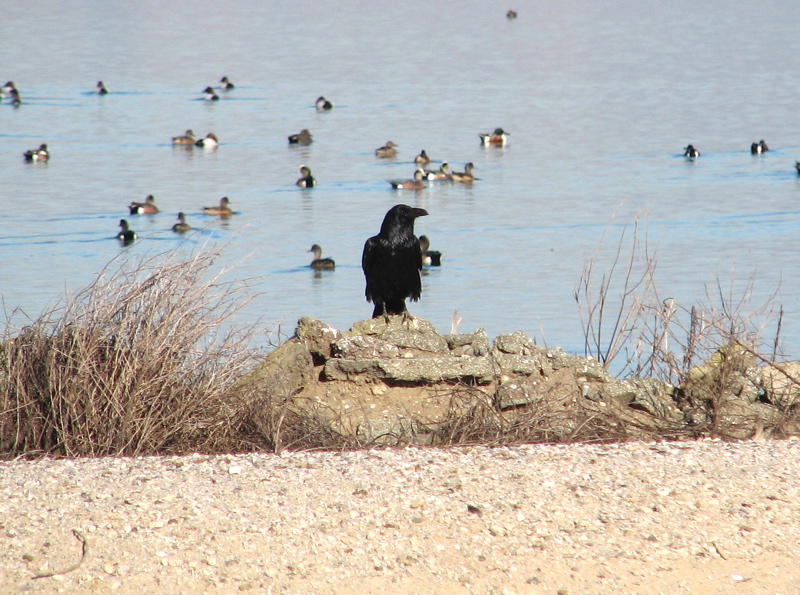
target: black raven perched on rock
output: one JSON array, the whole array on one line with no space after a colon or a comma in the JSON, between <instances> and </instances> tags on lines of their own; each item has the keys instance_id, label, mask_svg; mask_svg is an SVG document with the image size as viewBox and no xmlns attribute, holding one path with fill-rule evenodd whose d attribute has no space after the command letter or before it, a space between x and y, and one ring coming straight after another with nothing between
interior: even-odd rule
<instances>
[{"instance_id":1,"label":"black raven perched on rock","mask_svg":"<svg viewBox=\"0 0 800 595\"><path fill-rule=\"evenodd\" d=\"M368 239L365 243L362 258L362 267L366 280L366 300L375 304L372 318L407 313L405 299L418 300L421 293L420 269L422 265L420 244L414 233L414 222L417 217L428 215L426 210L401 204L393 207L386 213L379 234Z\"/></svg>"}]
</instances>

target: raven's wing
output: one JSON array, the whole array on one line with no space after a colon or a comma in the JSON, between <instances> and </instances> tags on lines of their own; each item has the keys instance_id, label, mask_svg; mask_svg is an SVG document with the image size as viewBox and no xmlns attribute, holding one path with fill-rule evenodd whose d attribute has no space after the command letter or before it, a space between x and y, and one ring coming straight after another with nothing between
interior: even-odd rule
<instances>
[{"instance_id":1,"label":"raven's wing","mask_svg":"<svg viewBox=\"0 0 800 595\"><path fill-rule=\"evenodd\" d=\"M402 286L401 290L404 298L406 297L414 301L418 300L421 294L421 281L419 272L422 267L422 254L418 239L412 235L413 242L404 245L398 254L399 268L399 276Z\"/></svg>"},{"instance_id":2,"label":"raven's wing","mask_svg":"<svg viewBox=\"0 0 800 595\"><path fill-rule=\"evenodd\" d=\"M368 302L373 302L376 280L375 276L376 272L375 267L379 249L378 246L379 242L377 237L371 237L365 243L362 255L362 269L364 273L366 281L365 295Z\"/></svg>"}]
</instances>

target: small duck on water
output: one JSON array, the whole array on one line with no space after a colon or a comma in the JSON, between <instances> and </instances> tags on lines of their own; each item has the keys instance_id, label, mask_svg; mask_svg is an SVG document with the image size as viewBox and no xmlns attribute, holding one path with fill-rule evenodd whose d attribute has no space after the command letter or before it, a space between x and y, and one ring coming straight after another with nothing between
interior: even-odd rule
<instances>
[{"instance_id":1,"label":"small duck on water","mask_svg":"<svg viewBox=\"0 0 800 595\"><path fill-rule=\"evenodd\" d=\"M15 85L14 81L7 81L0 90L0 99L6 95L10 96L10 104L17 106L21 104L21 99L18 90Z\"/></svg>"},{"instance_id":2,"label":"small duck on water","mask_svg":"<svg viewBox=\"0 0 800 595\"><path fill-rule=\"evenodd\" d=\"M129 205L130 215L147 214L157 214L159 210L154 201L154 195L147 195L145 202L133 202Z\"/></svg>"},{"instance_id":3,"label":"small duck on water","mask_svg":"<svg viewBox=\"0 0 800 595\"><path fill-rule=\"evenodd\" d=\"M465 183L469 184L473 182L475 178L472 172L474 168L474 164L470 162L465 165L465 172L453 172L452 177L453 181Z\"/></svg>"},{"instance_id":4,"label":"small duck on water","mask_svg":"<svg viewBox=\"0 0 800 595\"><path fill-rule=\"evenodd\" d=\"M300 167L300 171L303 176L296 181L296 185L302 188L311 188L316 186L316 182L315 178L311 175L311 171L309 167L305 165Z\"/></svg>"},{"instance_id":5,"label":"small duck on water","mask_svg":"<svg viewBox=\"0 0 800 595\"><path fill-rule=\"evenodd\" d=\"M424 148L419 155L415 157L415 164L423 166L429 164L431 160L428 156Z\"/></svg>"},{"instance_id":6,"label":"small duck on water","mask_svg":"<svg viewBox=\"0 0 800 595\"><path fill-rule=\"evenodd\" d=\"M96 86L96 93L100 95L104 95L109 93L103 82L104 81L99 81Z\"/></svg>"},{"instance_id":7,"label":"small duck on water","mask_svg":"<svg viewBox=\"0 0 800 595\"><path fill-rule=\"evenodd\" d=\"M385 145L375 150L375 156L382 158L391 158L395 157L397 153L396 149L397 145L391 141L387 141Z\"/></svg>"},{"instance_id":8,"label":"small duck on water","mask_svg":"<svg viewBox=\"0 0 800 595\"><path fill-rule=\"evenodd\" d=\"M500 128L496 128L492 134L479 134L483 146L505 146L507 143L509 133Z\"/></svg>"},{"instance_id":9,"label":"small duck on water","mask_svg":"<svg viewBox=\"0 0 800 595\"><path fill-rule=\"evenodd\" d=\"M123 246L131 245L137 238L137 234L133 231L129 229L129 225L126 219L121 219L119 223L120 230L116 237L120 241Z\"/></svg>"},{"instance_id":10,"label":"small duck on water","mask_svg":"<svg viewBox=\"0 0 800 595\"><path fill-rule=\"evenodd\" d=\"M425 173L428 180L439 180L437 181L451 180L452 176L448 162L444 161L441 165L438 170L425 170Z\"/></svg>"},{"instance_id":11,"label":"small duck on water","mask_svg":"<svg viewBox=\"0 0 800 595\"><path fill-rule=\"evenodd\" d=\"M325 111L333 109L333 104L322 96L320 96L315 103L316 109L319 111Z\"/></svg>"},{"instance_id":12,"label":"small duck on water","mask_svg":"<svg viewBox=\"0 0 800 595\"><path fill-rule=\"evenodd\" d=\"M427 179L427 174L421 169L417 169L414 174L414 178L410 180L390 180L389 182L394 189L420 190L426 187L426 185L422 179Z\"/></svg>"},{"instance_id":13,"label":"small duck on water","mask_svg":"<svg viewBox=\"0 0 800 595\"><path fill-rule=\"evenodd\" d=\"M684 150L684 156L690 159L696 158L700 156L700 151L690 144Z\"/></svg>"},{"instance_id":14,"label":"small duck on water","mask_svg":"<svg viewBox=\"0 0 800 595\"><path fill-rule=\"evenodd\" d=\"M437 251L429 251L430 241L428 237L424 235L419 236L419 241L422 257L422 266L441 266L441 252Z\"/></svg>"},{"instance_id":15,"label":"small duck on water","mask_svg":"<svg viewBox=\"0 0 800 595\"><path fill-rule=\"evenodd\" d=\"M751 154L761 154L769 150L769 148L763 139L756 143L751 143Z\"/></svg>"},{"instance_id":16,"label":"small duck on water","mask_svg":"<svg viewBox=\"0 0 800 595\"><path fill-rule=\"evenodd\" d=\"M302 129L299 133L288 136L288 140L289 144L293 144L308 145L312 143L313 139L311 134L308 129Z\"/></svg>"},{"instance_id":17,"label":"small duck on water","mask_svg":"<svg viewBox=\"0 0 800 595\"><path fill-rule=\"evenodd\" d=\"M322 250L320 246L316 244L313 244L309 251L313 253L313 259L309 266L314 269L321 270L331 270L335 268L335 261L329 258L321 258Z\"/></svg>"},{"instance_id":18,"label":"small duck on water","mask_svg":"<svg viewBox=\"0 0 800 595\"><path fill-rule=\"evenodd\" d=\"M203 94L203 99L210 101L215 101L219 100L219 97L211 86L209 86L204 89Z\"/></svg>"},{"instance_id":19,"label":"small duck on water","mask_svg":"<svg viewBox=\"0 0 800 595\"><path fill-rule=\"evenodd\" d=\"M205 215L219 216L223 218L228 218L233 214L228 197L221 197L219 206L211 207L203 207L203 211Z\"/></svg>"},{"instance_id":20,"label":"small duck on water","mask_svg":"<svg viewBox=\"0 0 800 595\"><path fill-rule=\"evenodd\" d=\"M189 129L181 136L172 137L172 143L178 145L195 145L196 141L194 136L193 130Z\"/></svg>"},{"instance_id":21,"label":"small duck on water","mask_svg":"<svg viewBox=\"0 0 800 595\"><path fill-rule=\"evenodd\" d=\"M183 233L187 232L191 230L191 226L186 223L185 216L184 212L179 212L177 216L178 222L174 224L171 228L173 232L178 233Z\"/></svg>"},{"instance_id":22,"label":"small duck on water","mask_svg":"<svg viewBox=\"0 0 800 595\"><path fill-rule=\"evenodd\" d=\"M234 89L235 87L234 83L226 76L223 76L220 80L220 89L224 91L229 91Z\"/></svg>"},{"instance_id":23,"label":"small duck on water","mask_svg":"<svg viewBox=\"0 0 800 595\"><path fill-rule=\"evenodd\" d=\"M29 150L24 153L23 154L25 161L32 162L45 162L49 160L49 153L47 144L41 144L39 148L33 150Z\"/></svg>"},{"instance_id":24,"label":"small duck on water","mask_svg":"<svg viewBox=\"0 0 800 595\"><path fill-rule=\"evenodd\" d=\"M202 148L209 149L216 149L219 144L218 139L214 133L210 133L204 138L196 141L195 145Z\"/></svg>"}]
</instances>

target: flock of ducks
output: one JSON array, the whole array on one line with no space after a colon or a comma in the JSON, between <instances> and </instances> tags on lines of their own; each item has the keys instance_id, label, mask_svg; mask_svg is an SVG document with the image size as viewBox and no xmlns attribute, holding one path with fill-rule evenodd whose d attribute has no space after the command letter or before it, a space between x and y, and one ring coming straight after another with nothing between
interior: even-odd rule
<instances>
[{"instance_id":1,"label":"flock of ducks","mask_svg":"<svg viewBox=\"0 0 800 595\"><path fill-rule=\"evenodd\" d=\"M751 143L750 149L751 155L760 155L770 150L764 139L759 140L761 141ZM698 158L701 154L699 150L690 143L684 150L684 155L687 159L692 160ZM795 165L798 175L800 175L800 161L795 161Z\"/></svg>"},{"instance_id":2,"label":"flock of ducks","mask_svg":"<svg viewBox=\"0 0 800 595\"><path fill-rule=\"evenodd\" d=\"M389 182L394 189L421 190L426 186L425 181L443 181L458 182L471 185L475 180L473 172L475 165L471 162L467 163L463 172L451 172L448 161L443 161L440 167L436 170L424 169L432 161L424 149L415 158L416 170L412 179L402 180L390 180ZM503 147L507 145L509 133L501 128L496 128L492 133L478 134L483 147ZM382 158L394 158L397 153L396 149L397 145L389 140L385 145L375 150L375 156Z\"/></svg>"},{"instance_id":3,"label":"flock of ducks","mask_svg":"<svg viewBox=\"0 0 800 595\"><path fill-rule=\"evenodd\" d=\"M760 155L770 150L764 139L759 140L761 141L751 143L750 150L751 154L756 155ZM688 160L693 160L700 156L701 154L699 150L690 143L684 150L684 155ZM798 175L800 175L800 161L795 161L795 165Z\"/></svg>"},{"instance_id":4,"label":"flock of ducks","mask_svg":"<svg viewBox=\"0 0 800 595\"><path fill-rule=\"evenodd\" d=\"M753 142L750 147L751 154L756 155L762 154L768 151L769 147L763 139L758 142ZM699 150L690 143L684 150L684 156L690 159L694 159L700 156L701 154ZM798 171L800 174L800 162L796 162Z\"/></svg>"},{"instance_id":5,"label":"flock of ducks","mask_svg":"<svg viewBox=\"0 0 800 595\"><path fill-rule=\"evenodd\" d=\"M419 190L425 187L427 181L447 181L471 184L475 179L473 173L474 163L467 163L463 172L451 172L448 162L444 161L438 169L424 169L431 161L424 148L414 160L417 167L412 180L389 180L392 187L398 189ZM197 147L214 150L219 146L219 138L213 133L209 133L203 138L196 138L193 131L189 129L181 135L172 137L173 146ZM130 215L154 215L160 212L153 195L148 195L143 202L131 202L128 207ZM220 97L218 91L225 92L235 89L235 84L226 76L222 76L217 87L209 86L202 91L202 98L207 101L219 101ZM441 266L441 252L429 250L430 240L424 235L419 238L422 255L422 266ZM479 134L482 146L504 147L508 141L508 132L498 127L493 133ZM309 266L316 270L331 270L335 268L335 260L322 257L322 248L315 243L309 251L314 255ZM204 214L226 219L234 214L228 197L221 197L219 205L201 208ZM137 234L131 229L128 219L121 219L116 237L124 247L136 242ZM28 150L23 155L26 162L48 162L50 155L47 144L43 143L36 149ZM22 103L19 92L13 81L8 81L0 90L0 100L9 96L11 104L17 106ZM300 168L301 177L295 182L300 188L314 188L317 182L308 166L303 164ZM288 137L289 144L308 145L314 141L309 129L304 129ZM397 156L397 144L389 140L385 145L375 150L377 158L393 158ZM191 230L184 213L180 212L171 230L176 233L182 234ZM315 102L316 109L321 112L333 110L334 104L321 95ZM106 96L109 92L103 81L98 81L94 93Z\"/></svg>"},{"instance_id":6,"label":"flock of ducks","mask_svg":"<svg viewBox=\"0 0 800 595\"><path fill-rule=\"evenodd\" d=\"M205 138L195 139L193 131L189 129L182 135L171 138L173 145L196 146L207 149L216 149L220 143L214 133L209 133ZM148 195L144 202L132 202L129 206L129 215L153 215L160 212L153 195ZM229 217L233 214L228 197L223 197L218 206L201 208L204 214L225 218ZM43 143L36 149L28 150L23 153L24 160L30 162L48 162L50 155L47 144ZM131 229L129 222L125 219L121 219L119 223L120 230L116 237L124 247L133 243L137 238L136 232ZM17 106L22 103L19 92L13 81L8 81L4 86L0 87L0 100L9 95L11 104ZM181 211L177 216L177 222L172 226L171 230L176 233L185 233L193 229L186 221L185 214ZM220 80L219 90L226 91L234 89L236 85L225 75ZM204 91L204 98L211 101L220 99L212 87L207 87ZM109 92L102 80L98 82L94 91L100 95L107 95ZM310 169L306 173L310 178Z\"/></svg>"},{"instance_id":7,"label":"flock of ducks","mask_svg":"<svg viewBox=\"0 0 800 595\"><path fill-rule=\"evenodd\" d=\"M160 210L156 203L153 195L148 195L144 202L131 202L129 206L130 215L153 215L158 214ZM124 247L133 243L137 238L136 232L130 229L129 222L125 219L121 219L119 223L120 230L116 237ZM229 201L227 197L222 197L219 207L204 207L203 212L207 214L226 218L234 213L229 206ZM183 212L179 212L177 216L177 222L170 228L173 232L182 234L192 230L191 226L187 223Z\"/></svg>"},{"instance_id":8,"label":"flock of ducks","mask_svg":"<svg viewBox=\"0 0 800 595\"><path fill-rule=\"evenodd\" d=\"M221 98L216 92L215 88L211 86L207 86L203 91L203 98L208 101L217 101ZM219 89L223 91L229 91L234 89L235 85L227 76L223 76L220 80Z\"/></svg>"}]
</instances>

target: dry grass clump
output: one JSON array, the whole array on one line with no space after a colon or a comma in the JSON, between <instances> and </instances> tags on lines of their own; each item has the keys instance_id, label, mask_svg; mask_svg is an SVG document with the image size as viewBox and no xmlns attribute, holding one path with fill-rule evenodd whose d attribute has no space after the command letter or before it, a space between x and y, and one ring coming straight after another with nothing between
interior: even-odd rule
<instances>
[{"instance_id":1,"label":"dry grass clump","mask_svg":"<svg viewBox=\"0 0 800 595\"><path fill-rule=\"evenodd\" d=\"M473 387L461 386L453 389L450 409L444 421L439 423L434 432L436 444L452 446L469 444L498 445L537 443L617 442L641 437L645 434L652 434L652 429L640 426L630 419L625 419L613 411L605 411L589 406L582 406L581 401L567 397L563 387L555 386L540 398L520 407L500 408L493 396Z\"/></svg>"},{"instance_id":2,"label":"dry grass clump","mask_svg":"<svg viewBox=\"0 0 800 595\"><path fill-rule=\"evenodd\" d=\"M62 305L49 310L11 339L7 330L0 361L0 455L71 456L142 455L197 451L218 452L248 448L239 434L244 408L232 395L231 386L252 360L247 344L248 332L225 331L223 323L248 300L241 293L244 283L225 282L209 271L217 254L198 254L185 261L160 255L122 264L118 273L103 272L95 282Z\"/></svg>"}]
</instances>

